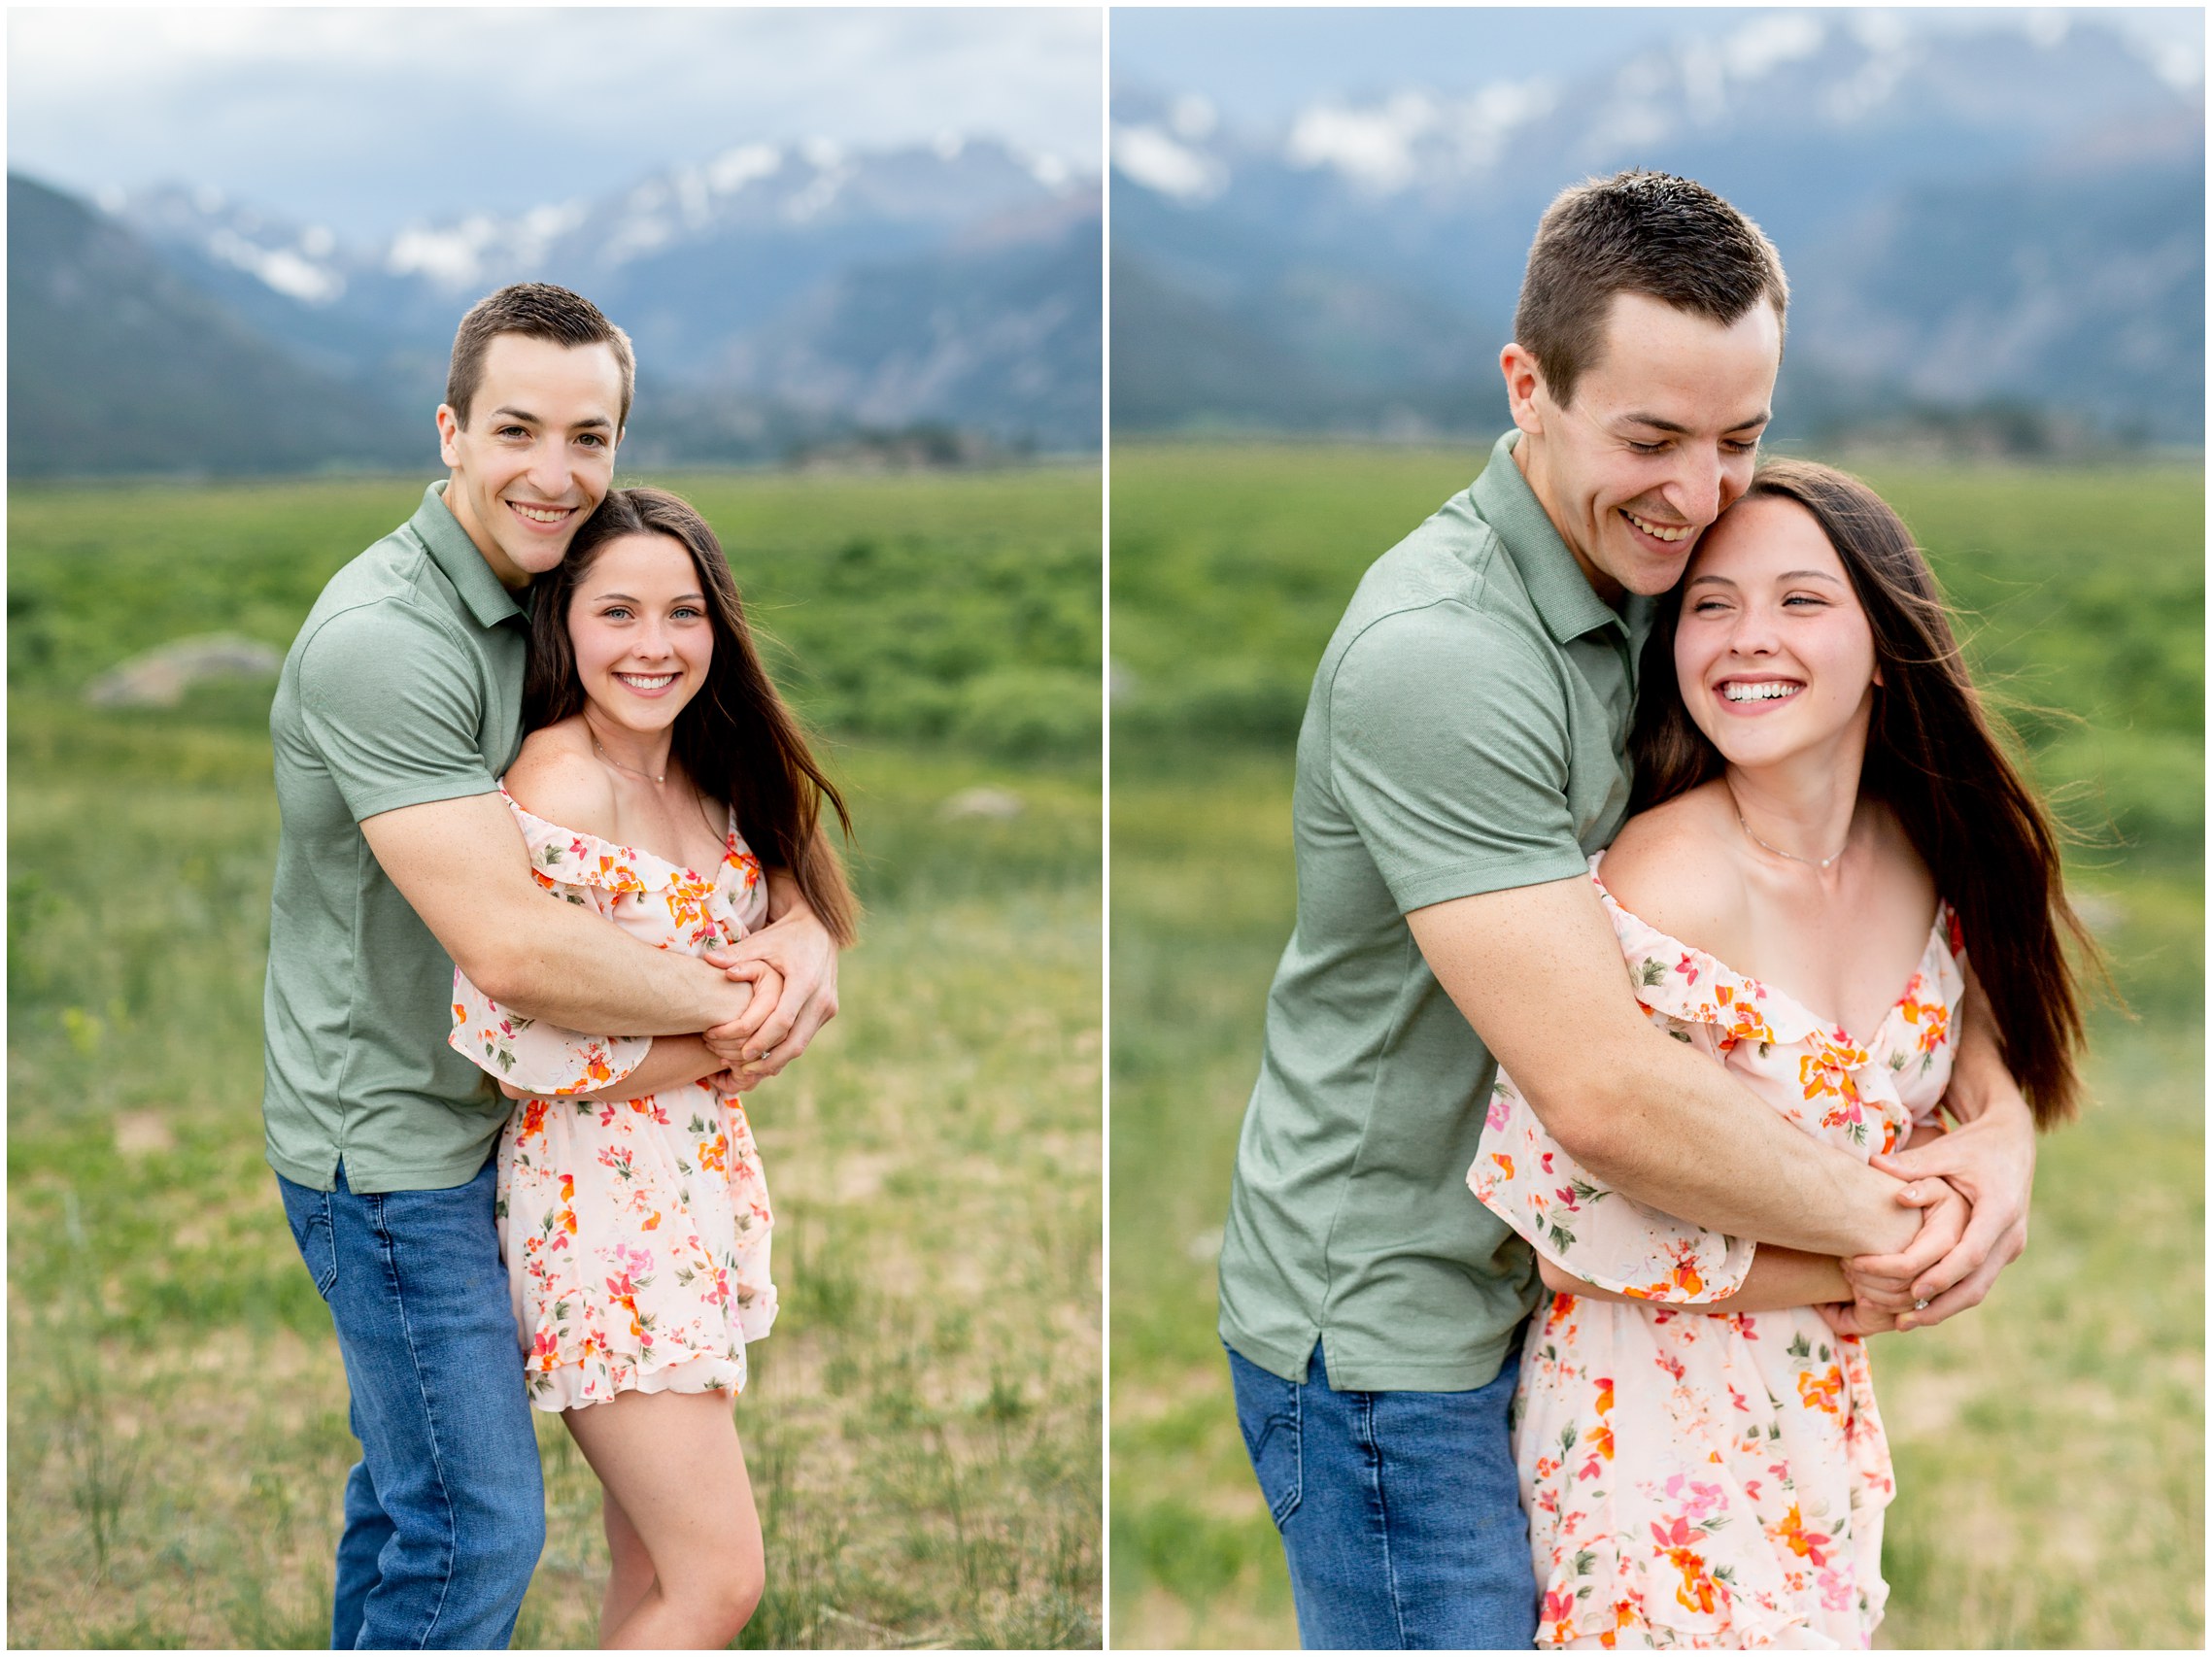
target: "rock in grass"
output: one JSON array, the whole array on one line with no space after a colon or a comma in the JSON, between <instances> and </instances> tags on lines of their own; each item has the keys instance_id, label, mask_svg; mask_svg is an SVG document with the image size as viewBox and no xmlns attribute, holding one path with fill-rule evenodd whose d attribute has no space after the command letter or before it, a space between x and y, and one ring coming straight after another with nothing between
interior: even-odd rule
<instances>
[{"instance_id":1,"label":"rock in grass","mask_svg":"<svg viewBox=\"0 0 2212 1657\"><path fill-rule=\"evenodd\" d=\"M232 634L205 634L177 639L124 661L93 681L85 692L86 701L98 707L170 707L178 704L191 685L221 679L260 679L274 676L282 669L282 654L268 645Z\"/></svg>"},{"instance_id":2,"label":"rock in grass","mask_svg":"<svg viewBox=\"0 0 2212 1657\"><path fill-rule=\"evenodd\" d=\"M987 787L979 787L963 791L948 797L940 806L939 815L945 819L981 818L994 821L1011 821L1022 813L1025 804L1019 795L1008 791Z\"/></svg>"}]
</instances>

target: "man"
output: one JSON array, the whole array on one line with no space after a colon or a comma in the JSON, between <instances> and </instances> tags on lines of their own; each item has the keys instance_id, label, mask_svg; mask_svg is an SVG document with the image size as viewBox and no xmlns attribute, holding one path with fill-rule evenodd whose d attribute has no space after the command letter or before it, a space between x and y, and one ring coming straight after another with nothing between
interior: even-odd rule
<instances>
[{"instance_id":1,"label":"man","mask_svg":"<svg viewBox=\"0 0 2212 1657\"><path fill-rule=\"evenodd\" d=\"M542 1487L519 1345L494 1228L494 1151L509 1103L447 1042L454 964L503 1004L570 1029L649 1035L696 1031L755 1080L776 1073L835 1011L835 951L789 879L770 874L769 927L705 962L647 948L587 911L545 900L495 780L518 753L528 582L559 564L577 528L605 497L632 394L630 340L584 298L534 283L500 289L461 321L437 423L449 479L430 486L414 519L345 566L321 594L286 659L271 716L281 825L266 993L265 1139L296 1242L334 1316L362 1453L347 1483L331 1635L334 1647L504 1647L543 1542Z\"/></svg>"},{"instance_id":2,"label":"man","mask_svg":"<svg viewBox=\"0 0 2212 1657\"><path fill-rule=\"evenodd\" d=\"M1780 361L1787 290L1778 257L1759 230L1702 186L1658 174L1627 173L1562 193L1539 227L1503 367L1514 422L1480 479L1370 568L1322 659L1301 732L1294 807L1299 914L1269 998L1263 1066L1243 1125L1220 1266L1221 1322L1250 1458L1287 1549L1303 1643L1312 1647L1528 1647L1536 1628L1536 1591L1507 1425L1523 1320L1537 1298L1532 1251L1465 1190L1497 1065L1505 1064L1553 1137L1616 1188L1651 1206L1728 1234L1850 1259L1868 1304L1929 1302L1909 1318L1927 1324L1976 1302L2024 1243L2032 1125L1974 1001L1949 1102L1966 1124L1941 1144L1866 1167L1788 1125L1706 1058L1655 1031L1637 1006L1584 862L1619 827L1631 783L1623 754L1651 596L1678 580L1702 531L1748 487ZM1893 1177L1949 1176L1974 1205L1964 1236L1922 1236Z\"/></svg>"}]
</instances>

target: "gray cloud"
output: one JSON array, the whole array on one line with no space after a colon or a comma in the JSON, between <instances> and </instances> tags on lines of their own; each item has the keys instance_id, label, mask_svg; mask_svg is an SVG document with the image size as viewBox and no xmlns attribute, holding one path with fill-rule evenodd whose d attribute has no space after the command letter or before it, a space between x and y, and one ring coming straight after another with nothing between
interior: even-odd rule
<instances>
[{"instance_id":1,"label":"gray cloud","mask_svg":"<svg viewBox=\"0 0 2212 1657\"><path fill-rule=\"evenodd\" d=\"M1101 22L1096 10L304 9L114 11L16 7L8 16L10 164L83 191L182 179L355 236L386 233L410 220L479 209L506 212L614 188L658 166L703 158L739 142L825 137L857 147L927 140L948 131L1000 138L1090 171L1099 165Z\"/></svg>"}]
</instances>

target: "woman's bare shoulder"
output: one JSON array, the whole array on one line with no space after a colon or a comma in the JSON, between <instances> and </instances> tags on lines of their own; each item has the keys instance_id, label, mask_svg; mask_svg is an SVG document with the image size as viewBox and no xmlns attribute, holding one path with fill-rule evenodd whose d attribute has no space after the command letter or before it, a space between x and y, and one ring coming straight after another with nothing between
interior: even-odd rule
<instances>
[{"instance_id":1,"label":"woman's bare shoulder","mask_svg":"<svg viewBox=\"0 0 2212 1657\"><path fill-rule=\"evenodd\" d=\"M1726 959L1726 950L1747 925L1747 894L1737 839L1741 832L1722 785L1709 783L1629 819L1607 851L1599 874L1619 906L1678 940Z\"/></svg>"},{"instance_id":2,"label":"woman's bare shoulder","mask_svg":"<svg viewBox=\"0 0 2212 1657\"><path fill-rule=\"evenodd\" d=\"M504 779L505 790L524 809L542 820L606 839L616 838L616 803L612 781L591 752L589 735L579 720L570 720L530 732Z\"/></svg>"}]
</instances>

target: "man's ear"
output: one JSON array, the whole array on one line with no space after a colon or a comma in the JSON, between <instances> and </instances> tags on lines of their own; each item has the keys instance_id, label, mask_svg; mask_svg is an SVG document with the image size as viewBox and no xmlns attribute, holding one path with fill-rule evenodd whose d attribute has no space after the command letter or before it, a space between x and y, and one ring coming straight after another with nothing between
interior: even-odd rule
<instances>
[{"instance_id":1,"label":"man's ear","mask_svg":"<svg viewBox=\"0 0 2212 1657\"><path fill-rule=\"evenodd\" d=\"M461 430L461 423L450 405L442 403L437 408L435 418L439 433L441 461L451 468L460 464L456 445L457 434Z\"/></svg>"},{"instance_id":2,"label":"man's ear","mask_svg":"<svg viewBox=\"0 0 2212 1657\"><path fill-rule=\"evenodd\" d=\"M1518 430L1531 435L1542 435L1543 420L1535 399L1543 382L1542 372L1533 355L1517 343L1509 343L1501 351L1500 361L1513 420Z\"/></svg>"}]
</instances>

